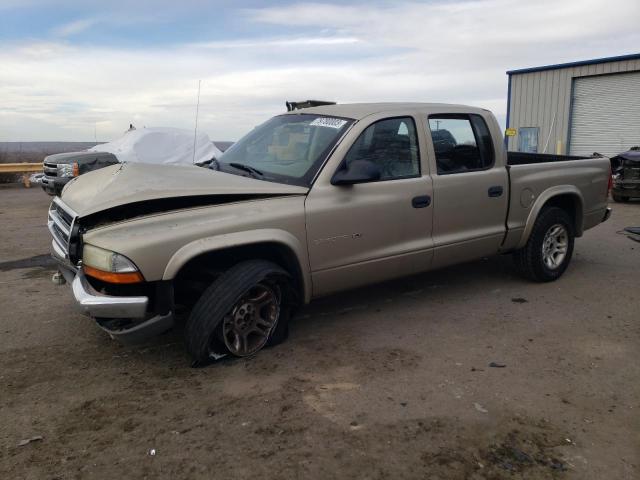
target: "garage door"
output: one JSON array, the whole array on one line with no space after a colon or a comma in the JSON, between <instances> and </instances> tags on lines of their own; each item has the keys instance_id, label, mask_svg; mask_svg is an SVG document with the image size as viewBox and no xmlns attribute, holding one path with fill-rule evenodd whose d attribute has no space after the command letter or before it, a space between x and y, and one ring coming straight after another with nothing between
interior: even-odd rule
<instances>
[{"instance_id":1,"label":"garage door","mask_svg":"<svg viewBox=\"0 0 640 480\"><path fill-rule=\"evenodd\" d=\"M626 151L633 146L640 145L640 72L634 72L590 77L579 77L573 80L573 102L570 132L570 153L577 155L589 155L596 152L609 156Z\"/></svg>"}]
</instances>

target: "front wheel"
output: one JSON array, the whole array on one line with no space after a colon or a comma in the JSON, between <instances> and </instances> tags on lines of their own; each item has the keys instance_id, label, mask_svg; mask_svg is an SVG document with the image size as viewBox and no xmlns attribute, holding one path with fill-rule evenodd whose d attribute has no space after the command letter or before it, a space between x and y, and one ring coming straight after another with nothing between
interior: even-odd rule
<instances>
[{"instance_id":1,"label":"front wheel","mask_svg":"<svg viewBox=\"0 0 640 480\"><path fill-rule=\"evenodd\" d=\"M253 260L240 263L226 271L207 288L195 305L186 323L185 334L187 349L194 361L194 365L203 365L216 358L229 354L238 357L245 357L253 355L267 345L279 343L286 338L293 297L289 273L270 261Z\"/></svg>"},{"instance_id":2,"label":"front wheel","mask_svg":"<svg viewBox=\"0 0 640 480\"><path fill-rule=\"evenodd\" d=\"M514 254L515 263L522 274L529 279L540 282L547 282L555 280L561 276L569 265L573 251L575 234L573 223L570 216L563 209L552 207L543 210L537 218L526 246Z\"/></svg>"},{"instance_id":3,"label":"front wheel","mask_svg":"<svg viewBox=\"0 0 640 480\"><path fill-rule=\"evenodd\" d=\"M624 196L620 196L615 194L612 194L612 199L617 203L625 203L629 201L629 198Z\"/></svg>"}]
</instances>

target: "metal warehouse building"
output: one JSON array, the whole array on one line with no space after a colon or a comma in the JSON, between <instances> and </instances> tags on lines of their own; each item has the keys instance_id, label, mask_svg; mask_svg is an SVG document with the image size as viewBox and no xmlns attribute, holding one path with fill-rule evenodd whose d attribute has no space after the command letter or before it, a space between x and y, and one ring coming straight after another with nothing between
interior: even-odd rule
<instances>
[{"instance_id":1,"label":"metal warehouse building","mask_svg":"<svg viewBox=\"0 0 640 480\"><path fill-rule=\"evenodd\" d=\"M640 145L640 54L629 55L508 71L507 146L510 151L587 155L597 152L609 156L626 151L633 146Z\"/></svg>"}]
</instances>

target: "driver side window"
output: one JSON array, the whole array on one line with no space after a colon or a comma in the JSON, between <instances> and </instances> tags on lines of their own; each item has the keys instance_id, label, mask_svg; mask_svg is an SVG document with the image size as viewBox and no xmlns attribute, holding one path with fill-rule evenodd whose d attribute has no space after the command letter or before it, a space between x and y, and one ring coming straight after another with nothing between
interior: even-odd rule
<instances>
[{"instance_id":1,"label":"driver side window","mask_svg":"<svg viewBox=\"0 0 640 480\"><path fill-rule=\"evenodd\" d=\"M420 176L419 153L415 123L411 117L400 117L381 120L371 125L364 130L350 149L345 158L346 165L357 160L366 160L374 163L381 169L381 176L380 181L414 177Z\"/></svg>"}]
</instances>

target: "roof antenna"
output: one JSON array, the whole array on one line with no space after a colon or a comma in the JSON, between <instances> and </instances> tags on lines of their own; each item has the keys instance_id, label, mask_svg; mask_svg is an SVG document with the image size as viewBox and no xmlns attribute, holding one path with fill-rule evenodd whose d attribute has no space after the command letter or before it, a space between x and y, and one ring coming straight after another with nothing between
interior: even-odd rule
<instances>
[{"instance_id":1,"label":"roof antenna","mask_svg":"<svg viewBox=\"0 0 640 480\"><path fill-rule=\"evenodd\" d=\"M193 154L192 163L195 163L196 146L197 130L198 122L199 106L200 94L201 80L199 80L198 83L197 104L196 109L195 124L194 133Z\"/></svg>"}]
</instances>

